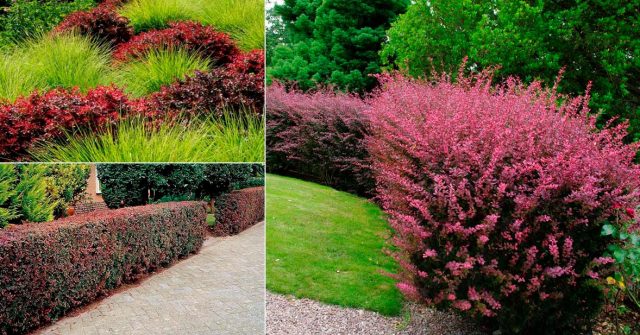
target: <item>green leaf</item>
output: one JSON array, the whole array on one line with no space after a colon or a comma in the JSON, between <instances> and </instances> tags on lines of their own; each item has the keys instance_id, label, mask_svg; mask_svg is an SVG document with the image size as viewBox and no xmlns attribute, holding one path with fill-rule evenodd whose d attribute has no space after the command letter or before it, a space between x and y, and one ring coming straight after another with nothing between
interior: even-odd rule
<instances>
[{"instance_id":1,"label":"green leaf","mask_svg":"<svg viewBox=\"0 0 640 335\"><path fill-rule=\"evenodd\" d=\"M613 225L609 224L607 224L602 227L601 234L603 236L609 236L615 234L616 230L616 229Z\"/></svg>"}]
</instances>

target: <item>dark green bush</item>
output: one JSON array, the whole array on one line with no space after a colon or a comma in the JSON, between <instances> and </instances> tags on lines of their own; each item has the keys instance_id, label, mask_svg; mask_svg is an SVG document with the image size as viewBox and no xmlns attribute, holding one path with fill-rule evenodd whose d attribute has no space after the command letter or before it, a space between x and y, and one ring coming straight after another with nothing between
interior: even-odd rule
<instances>
[{"instance_id":1,"label":"dark green bush","mask_svg":"<svg viewBox=\"0 0 640 335\"><path fill-rule=\"evenodd\" d=\"M63 20L66 15L72 12L90 8L95 5L95 1L91 0L76 0L72 1L54 0L37 1L29 0L27 1L14 1L6 11L6 15L0 16L0 45L12 44L16 41L46 33Z\"/></svg>"},{"instance_id":2,"label":"dark green bush","mask_svg":"<svg viewBox=\"0 0 640 335\"><path fill-rule=\"evenodd\" d=\"M101 183L102 194L105 201L110 208L139 205L173 199L206 200L244 185L256 183L253 179L261 178L257 171L262 171L262 165L256 164L259 168L249 164L99 164L98 169L98 177Z\"/></svg>"}]
</instances>

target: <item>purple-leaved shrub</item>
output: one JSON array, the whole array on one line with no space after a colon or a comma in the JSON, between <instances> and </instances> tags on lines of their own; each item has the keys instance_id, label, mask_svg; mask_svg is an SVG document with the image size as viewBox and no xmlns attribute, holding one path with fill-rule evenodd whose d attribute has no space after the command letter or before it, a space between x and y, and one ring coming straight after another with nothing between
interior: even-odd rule
<instances>
[{"instance_id":1,"label":"purple-leaved shrub","mask_svg":"<svg viewBox=\"0 0 640 335\"><path fill-rule=\"evenodd\" d=\"M358 96L320 90L314 93L287 92L284 87L277 83L268 87L267 102L267 158L269 171L304 177L343 190L368 196L373 194L374 184L370 171L364 139L367 131L368 123L363 113L367 106Z\"/></svg>"},{"instance_id":2,"label":"purple-leaved shrub","mask_svg":"<svg viewBox=\"0 0 640 335\"><path fill-rule=\"evenodd\" d=\"M640 169L633 161L638 145L624 145L625 124L597 130L594 116L587 113L589 96L573 97L561 96L535 82L527 86L512 78L499 85L492 85L490 73L467 77L460 75L456 80L443 76L431 82L407 79L399 75L381 76L381 86L367 112L371 128L367 143L376 180L378 197L387 213L394 232L395 256L401 266L398 287L408 296L435 307L456 310L506 334L577 334L589 329L604 297L600 283L610 272L612 259L602 257L610 241L599 234L606 221L614 225L615 208L635 208L639 201Z\"/></svg>"}]
</instances>

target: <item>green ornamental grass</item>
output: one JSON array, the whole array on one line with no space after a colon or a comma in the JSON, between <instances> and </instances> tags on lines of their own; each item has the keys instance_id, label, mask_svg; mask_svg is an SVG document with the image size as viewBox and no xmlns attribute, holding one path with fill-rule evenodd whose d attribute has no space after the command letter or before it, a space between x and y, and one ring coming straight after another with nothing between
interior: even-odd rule
<instances>
[{"instance_id":1,"label":"green ornamental grass","mask_svg":"<svg viewBox=\"0 0 640 335\"><path fill-rule=\"evenodd\" d=\"M123 65L117 72L115 81L117 85L123 88L131 95L138 97L154 92L159 91L162 86L170 84L179 79L183 79L197 70L206 71L210 66L209 61L199 57L194 53L190 53L182 49L174 50L155 50L148 53L141 59Z\"/></svg>"},{"instance_id":2,"label":"green ornamental grass","mask_svg":"<svg viewBox=\"0 0 640 335\"><path fill-rule=\"evenodd\" d=\"M230 114L219 119L210 117L206 118L183 118L172 124L164 122L159 126L153 127L140 118L128 118L100 132L82 131L67 134L65 139L54 142L39 142L30 152L34 161L85 162L256 162L264 160L264 120L251 116L236 116Z\"/></svg>"},{"instance_id":3,"label":"green ornamental grass","mask_svg":"<svg viewBox=\"0 0 640 335\"><path fill-rule=\"evenodd\" d=\"M134 0L120 8L120 14L129 19L136 33L156 29L161 29L167 26L170 21L180 21L192 19L195 15L191 6L184 5L189 1L175 0Z\"/></svg>"},{"instance_id":4,"label":"green ornamental grass","mask_svg":"<svg viewBox=\"0 0 640 335\"><path fill-rule=\"evenodd\" d=\"M171 21L191 20L212 26L221 31L228 33L235 39L239 46L245 51L264 48L264 4L262 0L218 0L214 1L208 0L135 0L120 8L120 14L130 20L136 32L166 28Z\"/></svg>"}]
</instances>

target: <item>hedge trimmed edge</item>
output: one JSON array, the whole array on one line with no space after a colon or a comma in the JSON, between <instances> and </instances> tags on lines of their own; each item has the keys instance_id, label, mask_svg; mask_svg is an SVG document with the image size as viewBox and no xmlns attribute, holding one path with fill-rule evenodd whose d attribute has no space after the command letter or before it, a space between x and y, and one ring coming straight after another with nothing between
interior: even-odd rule
<instances>
[{"instance_id":1,"label":"hedge trimmed edge","mask_svg":"<svg viewBox=\"0 0 640 335\"><path fill-rule=\"evenodd\" d=\"M264 204L265 198L264 191L264 187L252 187L231 192L215 199L215 216L216 220L213 229L214 236L227 236L237 234L259 222L264 219Z\"/></svg>"},{"instance_id":2,"label":"hedge trimmed edge","mask_svg":"<svg viewBox=\"0 0 640 335\"><path fill-rule=\"evenodd\" d=\"M30 223L12 227L0 232L0 320L0 334L17 334L24 333L57 319L73 308L93 301L124 283L131 282L158 268L167 266L176 260L195 252L202 246L206 231L206 208L203 202L173 202L77 215L45 224Z\"/></svg>"}]
</instances>

